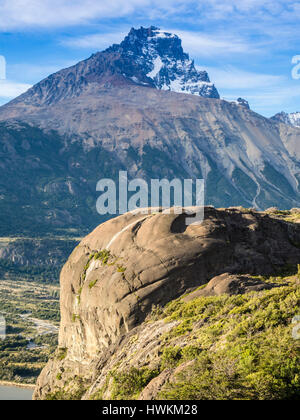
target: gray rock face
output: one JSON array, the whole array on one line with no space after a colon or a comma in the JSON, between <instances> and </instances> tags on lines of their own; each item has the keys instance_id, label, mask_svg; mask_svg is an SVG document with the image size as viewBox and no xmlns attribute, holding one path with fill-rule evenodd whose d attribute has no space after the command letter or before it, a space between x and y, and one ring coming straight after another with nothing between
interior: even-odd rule
<instances>
[{"instance_id":1,"label":"gray rock face","mask_svg":"<svg viewBox=\"0 0 300 420\"><path fill-rule=\"evenodd\" d=\"M201 290L198 290L188 295L188 296L182 299L186 302L188 302L198 297L203 296L218 296L224 294L233 295L272 289L277 286L274 284L270 284L266 283L259 279L254 279L253 277L245 275L236 275L228 273L224 273L211 279L207 286Z\"/></svg>"},{"instance_id":2,"label":"gray rock face","mask_svg":"<svg viewBox=\"0 0 300 420\"><path fill-rule=\"evenodd\" d=\"M161 213L140 215L126 214L103 224L85 238L73 252L61 273L61 322L58 346L66 352L64 360L51 360L38 380L35 397L42 398L49 392L59 385L56 379L57 369L75 369L84 376L89 376L89 369L96 370L105 365L105 369L109 369L113 354L123 340L132 331L142 324L154 305L162 306L185 293L211 281L205 289L218 293L241 293L273 287L267 284L264 288L258 281L247 279L247 275L271 275L288 265L296 265L300 259L300 249L296 246L300 241L300 226L270 218L267 214L262 214L255 212L242 212L237 209L220 209L206 208L204 224L185 227L185 215L165 214ZM155 346L155 334L159 332L150 328L145 334L145 340ZM170 328L163 323L160 328ZM105 380L104 373L101 380Z\"/></svg>"},{"instance_id":3,"label":"gray rock face","mask_svg":"<svg viewBox=\"0 0 300 420\"><path fill-rule=\"evenodd\" d=\"M238 98L237 101L238 104L247 108L248 109L250 109L250 106L248 101L242 98Z\"/></svg>"}]
</instances>

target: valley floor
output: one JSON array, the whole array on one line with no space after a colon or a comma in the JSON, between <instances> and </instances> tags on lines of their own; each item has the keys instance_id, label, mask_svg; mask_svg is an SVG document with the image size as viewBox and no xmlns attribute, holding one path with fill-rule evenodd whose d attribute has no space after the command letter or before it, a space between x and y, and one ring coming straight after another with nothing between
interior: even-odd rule
<instances>
[{"instance_id":1,"label":"valley floor","mask_svg":"<svg viewBox=\"0 0 300 420\"><path fill-rule=\"evenodd\" d=\"M50 354L53 352L57 345L57 341L59 317L59 290L58 286L9 280L0 279L0 311L6 322L6 338L0 341L0 380L3 385L30 384L34 384L38 375L46 363Z\"/></svg>"}]
</instances>

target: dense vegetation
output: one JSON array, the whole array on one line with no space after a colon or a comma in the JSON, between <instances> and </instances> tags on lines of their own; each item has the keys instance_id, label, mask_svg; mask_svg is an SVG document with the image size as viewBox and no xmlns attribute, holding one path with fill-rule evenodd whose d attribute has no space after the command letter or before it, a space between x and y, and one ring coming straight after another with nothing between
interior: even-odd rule
<instances>
[{"instance_id":1,"label":"dense vegetation","mask_svg":"<svg viewBox=\"0 0 300 420\"><path fill-rule=\"evenodd\" d=\"M15 280L24 280L32 282L51 283L58 283L61 269L68 257L79 242L79 238L61 237L45 237L43 238L0 238L0 278Z\"/></svg>"},{"instance_id":2,"label":"dense vegetation","mask_svg":"<svg viewBox=\"0 0 300 420\"><path fill-rule=\"evenodd\" d=\"M42 283L57 283L59 278L59 274L62 266L57 267L45 266L46 267L34 266L24 266L16 264L11 261L3 259L0 259L0 274L2 277L6 276L6 278L13 278L16 280L20 279L30 281L39 281Z\"/></svg>"},{"instance_id":3,"label":"dense vegetation","mask_svg":"<svg viewBox=\"0 0 300 420\"><path fill-rule=\"evenodd\" d=\"M160 396L171 399L296 399L300 394L300 362L299 343L292 336L292 318L298 313L300 300L300 288L294 285L290 285L257 294L242 295L233 297L203 298L184 304L180 302L175 302L167 308L165 314L172 319L182 319L181 324L170 334L169 341L175 335L182 335L192 331L196 322L203 321L203 326L194 332L193 345L180 349L174 354L174 349L166 355L167 348L164 354L167 365L180 364L187 360L195 360L192 364L179 374L177 382L166 387Z\"/></svg>"},{"instance_id":4,"label":"dense vegetation","mask_svg":"<svg viewBox=\"0 0 300 420\"><path fill-rule=\"evenodd\" d=\"M114 178L122 166L118 165L116 156L99 147L96 151L83 151L82 143L75 138L67 139L53 131L47 132L24 123L15 123L0 122L0 157L3 165L0 177L0 236L45 236L50 234L61 235L74 233L75 236L84 236L101 222L105 220L98 215L96 209L96 202L98 195L96 191L96 184L100 178Z\"/></svg>"},{"instance_id":5,"label":"dense vegetation","mask_svg":"<svg viewBox=\"0 0 300 420\"><path fill-rule=\"evenodd\" d=\"M152 323L161 318L168 322L175 319L179 324L163 337L157 371L145 368L139 369L131 369L126 372L112 372L112 397L116 399L135 399L150 380L166 369L174 369L179 368L174 380L165 385L158 396L162 399L199 400L221 399L226 400L239 399L256 400L299 399L300 391L300 342L292 337L292 318L299 313L300 295L299 276L264 279L266 281L277 282L279 287L268 291L250 293L245 295L210 297L202 297L186 303L181 298L170 303L163 309L156 308L152 316ZM93 397L100 399L105 389Z\"/></svg>"}]
</instances>

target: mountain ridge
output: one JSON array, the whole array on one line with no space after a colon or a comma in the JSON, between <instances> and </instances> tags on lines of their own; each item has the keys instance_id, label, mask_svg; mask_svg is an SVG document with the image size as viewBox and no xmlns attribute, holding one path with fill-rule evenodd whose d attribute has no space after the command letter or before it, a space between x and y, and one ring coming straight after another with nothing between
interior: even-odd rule
<instances>
[{"instance_id":1,"label":"mountain ridge","mask_svg":"<svg viewBox=\"0 0 300 420\"><path fill-rule=\"evenodd\" d=\"M183 52L180 39L175 35L160 31L157 27L141 28L137 30L133 28L120 44L115 44L103 51L94 54L90 57L68 68L59 71L42 80L16 99L12 100L9 104L17 104L21 101L32 104L41 105L49 105L60 102L65 99L78 97L84 92L88 84L96 83L101 86L135 84L165 90L194 94L205 97L219 98L218 92L210 80L206 71L197 71L194 65L194 61L189 59L189 55ZM158 58L161 62L160 68L155 70L155 62ZM165 37L157 36L157 33L164 34Z\"/></svg>"},{"instance_id":2,"label":"mountain ridge","mask_svg":"<svg viewBox=\"0 0 300 420\"><path fill-rule=\"evenodd\" d=\"M216 98L210 98L158 89L154 86L137 83L122 75L122 69L127 62L131 72L136 71L135 75L142 78L152 70L151 65L142 72L135 59L122 57L119 46L112 46L107 50L45 79L26 93L0 108L1 133L0 148L2 174L0 180L0 206L2 210L3 226L22 226L22 221L26 222L26 231L36 224L33 214L37 215L40 230L83 227L83 234L104 220L96 213L96 184L102 177L117 180L119 170L127 170L130 178L142 178L148 181L152 178L182 179L204 178L206 183L206 203L217 207L234 206L254 207L262 209L274 206L284 209L300 206L300 129L273 121L252 111L245 100L239 99L235 104ZM162 40L171 38L171 43L182 59L187 59L176 36L166 35ZM143 48L146 35L157 30L149 28L141 38L139 48ZM20 174L20 168L25 171L27 184ZM7 186L7 173L13 181Z\"/></svg>"}]
</instances>

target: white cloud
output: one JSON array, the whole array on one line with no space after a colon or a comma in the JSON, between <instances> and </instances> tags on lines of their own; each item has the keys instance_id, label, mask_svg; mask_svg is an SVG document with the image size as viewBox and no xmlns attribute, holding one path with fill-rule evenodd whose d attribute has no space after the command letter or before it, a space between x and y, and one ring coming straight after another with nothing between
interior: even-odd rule
<instances>
[{"instance_id":1,"label":"white cloud","mask_svg":"<svg viewBox=\"0 0 300 420\"><path fill-rule=\"evenodd\" d=\"M236 54L244 54L257 53L260 49L260 45L251 44L245 40L233 36L221 34L217 35L212 35L198 32L177 30L178 29L161 28L161 29L178 35L182 40L184 50L190 53L191 57L215 57ZM61 44L65 46L79 48L92 48L98 50L100 50L110 46L115 43L120 43L129 32L125 32L99 33L91 34L80 37L73 37L62 39Z\"/></svg>"},{"instance_id":2,"label":"white cloud","mask_svg":"<svg viewBox=\"0 0 300 420\"><path fill-rule=\"evenodd\" d=\"M135 14L140 17L146 18L174 16L181 17L185 14L190 16L194 12L194 18L195 22L203 19L222 20L238 16L242 18L256 20L278 18L297 21L300 14L299 1L295 0L253 0L213 0L207 0L202 2L194 0L79 0L0 0L0 29L4 30L37 27L50 27L65 26L90 23L100 19L111 18L118 18Z\"/></svg>"},{"instance_id":3,"label":"white cloud","mask_svg":"<svg viewBox=\"0 0 300 420\"><path fill-rule=\"evenodd\" d=\"M258 52L259 47L252 43L251 44L241 38L231 35L222 34L216 35L212 35L198 32L174 30L170 30L170 32L174 32L182 39L182 43L184 50L189 52L192 57L212 57L246 53L248 54Z\"/></svg>"},{"instance_id":4,"label":"white cloud","mask_svg":"<svg viewBox=\"0 0 300 420\"><path fill-rule=\"evenodd\" d=\"M124 32L124 33L117 32L115 33L99 33L87 35L80 37L65 38L61 42L61 44L68 47L81 48L85 48L89 49L92 48L96 50L101 50L110 46L115 43L120 43L128 33Z\"/></svg>"},{"instance_id":5,"label":"white cloud","mask_svg":"<svg viewBox=\"0 0 300 420\"><path fill-rule=\"evenodd\" d=\"M29 27L63 27L73 25L92 23L96 20L108 18L120 18L132 14L137 13L143 16L150 16L154 10L172 14L177 14L183 7L186 11L190 3L194 2L191 0L165 0L162 2L159 0L0 0L0 8L1 12L0 19L0 29L4 30L11 29L17 29Z\"/></svg>"},{"instance_id":6,"label":"white cloud","mask_svg":"<svg viewBox=\"0 0 300 420\"><path fill-rule=\"evenodd\" d=\"M227 66L226 68L206 67L211 79L215 84L219 91L221 97L227 100L235 100L239 97L242 97L249 101L251 108L255 111L267 116L271 116L280 111L292 112L299 109L300 83L291 80L287 77L269 74L250 72L231 66Z\"/></svg>"},{"instance_id":7,"label":"white cloud","mask_svg":"<svg viewBox=\"0 0 300 420\"><path fill-rule=\"evenodd\" d=\"M208 14L211 18L220 19L225 19L229 16L236 15L244 16L249 19L251 17L255 19L270 19L273 17L279 17L297 19L297 16L293 15L297 10L300 2L296 0L277 0L276 2L273 0L242 0L238 1L234 0L206 0L205 3L198 3L198 9L205 13L206 17Z\"/></svg>"},{"instance_id":8,"label":"white cloud","mask_svg":"<svg viewBox=\"0 0 300 420\"><path fill-rule=\"evenodd\" d=\"M300 82L298 85L284 86L281 85L272 87L273 88L267 88L259 92L254 92L247 94L250 101L252 100L259 104L260 107L265 107L269 106L273 107L276 106L280 110L284 109L292 103L298 103L293 109L294 113L299 107L299 101L298 99L300 95Z\"/></svg>"},{"instance_id":9,"label":"white cloud","mask_svg":"<svg viewBox=\"0 0 300 420\"><path fill-rule=\"evenodd\" d=\"M87 23L99 18L124 16L133 12L136 7L148 5L151 0L103 0L99 1L91 0L0 0L0 8L1 12L0 19L0 27L2 30L13 29L18 29L21 27L45 27L66 26Z\"/></svg>"},{"instance_id":10,"label":"white cloud","mask_svg":"<svg viewBox=\"0 0 300 420\"><path fill-rule=\"evenodd\" d=\"M219 89L230 90L238 90L240 91L245 89L248 91L252 89L256 89L273 87L286 82L285 77L275 75L258 73L250 72L231 66L226 66L225 68L207 67L206 68L212 81L216 84ZM199 69L203 69L201 67L197 66Z\"/></svg>"},{"instance_id":11,"label":"white cloud","mask_svg":"<svg viewBox=\"0 0 300 420\"><path fill-rule=\"evenodd\" d=\"M8 80L0 80L0 98L12 99L27 91L31 86L32 85L20 83Z\"/></svg>"}]
</instances>

